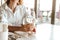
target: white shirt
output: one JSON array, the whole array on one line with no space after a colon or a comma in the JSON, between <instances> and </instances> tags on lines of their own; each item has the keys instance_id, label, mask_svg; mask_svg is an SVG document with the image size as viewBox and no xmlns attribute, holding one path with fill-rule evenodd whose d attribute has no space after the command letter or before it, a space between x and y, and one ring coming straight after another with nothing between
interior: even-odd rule
<instances>
[{"instance_id":1,"label":"white shirt","mask_svg":"<svg viewBox=\"0 0 60 40\"><path fill-rule=\"evenodd\" d=\"M14 14L13 12L7 5L6 3L4 4L0 7L0 17L2 13L3 14L2 18L3 16L3 21L13 25L19 25L23 24L23 20L26 15L27 14L26 9L23 5L18 5L16 8Z\"/></svg>"}]
</instances>

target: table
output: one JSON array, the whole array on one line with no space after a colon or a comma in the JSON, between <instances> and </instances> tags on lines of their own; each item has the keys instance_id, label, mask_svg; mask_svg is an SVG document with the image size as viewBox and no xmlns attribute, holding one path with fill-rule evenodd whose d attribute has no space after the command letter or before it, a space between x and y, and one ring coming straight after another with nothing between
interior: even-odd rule
<instances>
[{"instance_id":1,"label":"table","mask_svg":"<svg viewBox=\"0 0 60 40\"><path fill-rule=\"evenodd\" d=\"M56 25L52 25L47 23L45 23L37 25L36 34L35 36L25 37L15 39L17 40L60 40L60 26Z\"/></svg>"},{"instance_id":2,"label":"table","mask_svg":"<svg viewBox=\"0 0 60 40\"><path fill-rule=\"evenodd\" d=\"M44 24L37 25L37 35L36 33L37 40L60 40L60 26L58 25L53 25L46 23L42 23Z\"/></svg>"}]
</instances>

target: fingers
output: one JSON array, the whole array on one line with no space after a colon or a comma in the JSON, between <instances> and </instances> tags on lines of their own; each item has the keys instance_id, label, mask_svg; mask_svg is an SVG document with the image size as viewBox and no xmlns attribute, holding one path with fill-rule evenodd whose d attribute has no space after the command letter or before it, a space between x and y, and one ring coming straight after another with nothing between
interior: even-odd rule
<instances>
[{"instance_id":1,"label":"fingers","mask_svg":"<svg viewBox=\"0 0 60 40\"><path fill-rule=\"evenodd\" d=\"M28 32L29 31L34 31L32 30L36 28L32 25L34 24L25 24L24 27L24 31Z\"/></svg>"}]
</instances>

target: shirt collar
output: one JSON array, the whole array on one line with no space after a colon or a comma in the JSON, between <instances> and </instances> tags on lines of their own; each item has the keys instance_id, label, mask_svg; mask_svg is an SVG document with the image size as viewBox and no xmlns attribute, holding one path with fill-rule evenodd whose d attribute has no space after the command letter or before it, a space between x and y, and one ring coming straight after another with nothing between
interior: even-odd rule
<instances>
[{"instance_id":1,"label":"shirt collar","mask_svg":"<svg viewBox=\"0 0 60 40\"><path fill-rule=\"evenodd\" d=\"M5 9L10 9L7 4L8 3L3 4L5 5ZM17 7L21 7L22 9L23 5L17 5L16 9L17 8L20 9Z\"/></svg>"},{"instance_id":2,"label":"shirt collar","mask_svg":"<svg viewBox=\"0 0 60 40\"><path fill-rule=\"evenodd\" d=\"M8 10L13 13L12 11L8 6L6 2L5 5L5 9Z\"/></svg>"}]
</instances>

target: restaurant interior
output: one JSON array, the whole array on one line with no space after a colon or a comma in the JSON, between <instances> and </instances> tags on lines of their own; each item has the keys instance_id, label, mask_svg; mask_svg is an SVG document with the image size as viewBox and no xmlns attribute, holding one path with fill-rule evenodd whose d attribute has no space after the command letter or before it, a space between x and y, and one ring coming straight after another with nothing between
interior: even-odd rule
<instances>
[{"instance_id":1,"label":"restaurant interior","mask_svg":"<svg viewBox=\"0 0 60 40\"><path fill-rule=\"evenodd\" d=\"M24 20L28 21L25 23L25 21L22 20L23 21L23 24L20 25L17 25L20 21L18 23L15 23L15 25L12 25L6 22L1 21L1 19L4 20L4 19L2 19L2 17L3 15L1 16L1 12L4 14L4 13L7 13L5 12L5 8L1 7L4 6L4 4L7 2L8 4L9 2L7 2L7 0L0 0L0 40L60 40L60 0L23 0L23 4L25 7L26 10L25 10L28 14L26 16L29 16L25 18L24 16ZM21 19L21 15L19 16L19 14L18 15L19 16L18 18L16 17L17 19ZM17 11L17 13L22 11L22 13L24 13L21 9L20 11ZM7 17L9 21L10 19L9 19L10 17L9 17L9 14L8 17ZM11 19L11 22L16 21ZM15 11L13 10L13 13L15 12L16 10ZM7 4L9 8L9 5ZM19 5L18 3L17 5ZM14 16L13 14L12 15ZM1 11L1 10L3 10ZM13 1L14 1L14 0ZM21 2L22 2L22 1ZM21 5L20 5L21 6ZM11 6L10 6L11 7ZM18 6L19 7L19 6ZM17 8L17 7L16 7ZM19 9L19 8L18 8ZM9 10L9 9L8 9ZM23 9L24 10L24 9ZM2 11L3 11L3 12ZM9 12L9 11L8 11ZM8 18L9 17L9 18ZM20 17L20 18L19 17ZM17 21L17 20L16 20ZM13 23L12 23L13 24Z\"/></svg>"}]
</instances>

